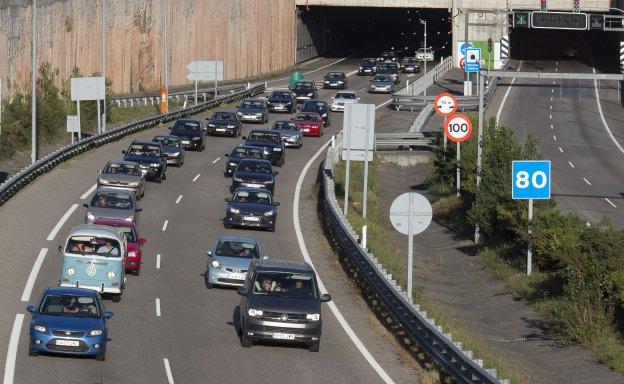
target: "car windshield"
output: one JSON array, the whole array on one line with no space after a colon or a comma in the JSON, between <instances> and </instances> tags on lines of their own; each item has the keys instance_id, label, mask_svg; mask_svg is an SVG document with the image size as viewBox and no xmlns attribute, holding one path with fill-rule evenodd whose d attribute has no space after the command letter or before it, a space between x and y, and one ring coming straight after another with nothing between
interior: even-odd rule
<instances>
[{"instance_id":1,"label":"car windshield","mask_svg":"<svg viewBox=\"0 0 624 384\"><path fill-rule=\"evenodd\" d=\"M275 130L284 130L297 131L299 128L298 124L294 122L288 121L277 121L273 124L272 129Z\"/></svg>"},{"instance_id":2,"label":"car windshield","mask_svg":"<svg viewBox=\"0 0 624 384\"><path fill-rule=\"evenodd\" d=\"M339 80L343 79L344 76L342 74L338 73L331 73L327 75L327 78L333 80Z\"/></svg>"},{"instance_id":3,"label":"car windshield","mask_svg":"<svg viewBox=\"0 0 624 384\"><path fill-rule=\"evenodd\" d=\"M129 147L128 154L132 155L143 156L159 156L160 152L159 147L154 145L133 144Z\"/></svg>"},{"instance_id":4,"label":"car windshield","mask_svg":"<svg viewBox=\"0 0 624 384\"><path fill-rule=\"evenodd\" d=\"M364 65L374 65L375 63L376 62L372 59L366 59L362 60L361 64Z\"/></svg>"},{"instance_id":5,"label":"car windshield","mask_svg":"<svg viewBox=\"0 0 624 384\"><path fill-rule=\"evenodd\" d=\"M246 190L240 190L235 193L232 199L233 202L240 203L267 204L266 205L272 204L272 200L271 195L267 192L262 191Z\"/></svg>"},{"instance_id":6,"label":"car windshield","mask_svg":"<svg viewBox=\"0 0 624 384\"><path fill-rule=\"evenodd\" d=\"M300 121L319 121L321 120L319 115L317 114L305 113L301 113L296 115L295 120Z\"/></svg>"},{"instance_id":7,"label":"car windshield","mask_svg":"<svg viewBox=\"0 0 624 384\"><path fill-rule=\"evenodd\" d=\"M155 136L153 140L154 142L158 142L165 146L177 147L181 147L180 141L178 138L162 136Z\"/></svg>"},{"instance_id":8,"label":"car windshield","mask_svg":"<svg viewBox=\"0 0 624 384\"><path fill-rule=\"evenodd\" d=\"M68 239L65 249L65 252L85 255L95 255L109 257L120 257L120 245L118 240L109 238L92 236L73 236Z\"/></svg>"},{"instance_id":9,"label":"car windshield","mask_svg":"<svg viewBox=\"0 0 624 384\"><path fill-rule=\"evenodd\" d=\"M228 240L223 241L219 241L216 248L215 255L221 256L232 257L245 258L250 259L259 257L257 249L255 244L247 242L242 241Z\"/></svg>"},{"instance_id":10,"label":"car windshield","mask_svg":"<svg viewBox=\"0 0 624 384\"><path fill-rule=\"evenodd\" d=\"M118 174L136 176L140 176L140 171L138 167L134 164L113 163L109 163L105 168L102 173L107 174Z\"/></svg>"},{"instance_id":11,"label":"car windshield","mask_svg":"<svg viewBox=\"0 0 624 384\"><path fill-rule=\"evenodd\" d=\"M280 139L277 133L275 134L260 132L252 132L249 137L249 140L254 141L267 141L280 142Z\"/></svg>"},{"instance_id":12,"label":"car windshield","mask_svg":"<svg viewBox=\"0 0 624 384\"><path fill-rule=\"evenodd\" d=\"M378 65L378 71L396 71L396 64L388 63L383 63Z\"/></svg>"},{"instance_id":13,"label":"car windshield","mask_svg":"<svg viewBox=\"0 0 624 384\"><path fill-rule=\"evenodd\" d=\"M303 110L312 110L314 111L323 110L326 108L326 104L322 102L310 101L306 101L301 108Z\"/></svg>"},{"instance_id":14,"label":"car windshield","mask_svg":"<svg viewBox=\"0 0 624 384\"><path fill-rule=\"evenodd\" d=\"M265 174L271 174L272 172L270 163L266 162L245 161L241 161L238 166L237 171L245 172L249 172Z\"/></svg>"},{"instance_id":15,"label":"car windshield","mask_svg":"<svg viewBox=\"0 0 624 384\"><path fill-rule=\"evenodd\" d=\"M342 92L344 93L337 93L335 97L337 99L356 99L356 95L353 93L348 93Z\"/></svg>"},{"instance_id":16,"label":"car windshield","mask_svg":"<svg viewBox=\"0 0 624 384\"><path fill-rule=\"evenodd\" d=\"M174 126L172 130L179 131L196 131L200 126L201 125L197 122L191 121L177 121Z\"/></svg>"},{"instance_id":17,"label":"car windshield","mask_svg":"<svg viewBox=\"0 0 624 384\"><path fill-rule=\"evenodd\" d=\"M133 209L133 202L131 197L129 194L125 194L112 192L108 192L104 193L96 193L93 198L91 202L91 206L98 208L107 208L129 210Z\"/></svg>"},{"instance_id":18,"label":"car windshield","mask_svg":"<svg viewBox=\"0 0 624 384\"><path fill-rule=\"evenodd\" d=\"M312 89L312 85L309 83L298 83L295 85L295 89L298 90L310 90Z\"/></svg>"},{"instance_id":19,"label":"car windshield","mask_svg":"<svg viewBox=\"0 0 624 384\"><path fill-rule=\"evenodd\" d=\"M210 120L222 121L226 121L233 120L233 115L229 114L231 113L221 112L216 112L211 116Z\"/></svg>"},{"instance_id":20,"label":"car windshield","mask_svg":"<svg viewBox=\"0 0 624 384\"><path fill-rule=\"evenodd\" d=\"M262 159L263 157L263 153L261 149L255 148L248 148L238 147L233 150L231 156L229 157L240 158L253 158Z\"/></svg>"},{"instance_id":21,"label":"car windshield","mask_svg":"<svg viewBox=\"0 0 624 384\"><path fill-rule=\"evenodd\" d=\"M318 299L315 277L313 275L305 274L300 274L285 272L266 272L262 271L257 273L253 288L253 293L259 295L278 296L283 297Z\"/></svg>"},{"instance_id":22,"label":"car windshield","mask_svg":"<svg viewBox=\"0 0 624 384\"><path fill-rule=\"evenodd\" d=\"M263 103L259 101L243 101L240 106L241 108L254 109L262 109L263 107Z\"/></svg>"},{"instance_id":23,"label":"car windshield","mask_svg":"<svg viewBox=\"0 0 624 384\"><path fill-rule=\"evenodd\" d=\"M290 99L291 96L290 93L286 92L273 92L269 97L269 98L280 99Z\"/></svg>"},{"instance_id":24,"label":"car windshield","mask_svg":"<svg viewBox=\"0 0 624 384\"><path fill-rule=\"evenodd\" d=\"M410 63L410 64L418 62L416 58L413 58L409 57L411 58L406 58L404 59L404 63Z\"/></svg>"},{"instance_id":25,"label":"car windshield","mask_svg":"<svg viewBox=\"0 0 624 384\"><path fill-rule=\"evenodd\" d=\"M39 314L58 316L86 317L91 318L100 318L100 311L99 306L94 297L89 296L85 296L65 294L47 294L41 302L39 310Z\"/></svg>"},{"instance_id":26,"label":"car windshield","mask_svg":"<svg viewBox=\"0 0 624 384\"><path fill-rule=\"evenodd\" d=\"M377 75L373 80L373 82L391 82L392 80L389 76L381 75Z\"/></svg>"}]
</instances>

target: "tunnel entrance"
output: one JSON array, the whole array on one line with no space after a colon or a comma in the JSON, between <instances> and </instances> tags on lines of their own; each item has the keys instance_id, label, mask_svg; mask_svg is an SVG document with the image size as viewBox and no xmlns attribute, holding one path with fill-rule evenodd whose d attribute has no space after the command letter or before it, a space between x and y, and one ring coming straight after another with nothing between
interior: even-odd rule
<instances>
[{"instance_id":1,"label":"tunnel entrance","mask_svg":"<svg viewBox=\"0 0 624 384\"><path fill-rule=\"evenodd\" d=\"M424 26L419 20L427 20L427 45L433 49L435 58L451 55L452 28L448 9L383 8L377 7L328 7L318 6L307 7L297 7L297 63L319 56L344 57L362 49L361 56L379 56L383 50L394 48L397 52L397 56L413 56L415 50L422 47L424 42Z\"/></svg>"}]
</instances>

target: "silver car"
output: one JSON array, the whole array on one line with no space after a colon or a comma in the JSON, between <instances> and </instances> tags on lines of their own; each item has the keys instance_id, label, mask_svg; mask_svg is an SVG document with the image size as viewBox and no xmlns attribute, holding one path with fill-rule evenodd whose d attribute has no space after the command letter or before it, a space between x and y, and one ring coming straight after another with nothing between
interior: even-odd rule
<instances>
[{"instance_id":1,"label":"silver car","mask_svg":"<svg viewBox=\"0 0 624 384\"><path fill-rule=\"evenodd\" d=\"M109 161L102 170L97 171L100 173L97 182L97 188L107 188L119 190L124 190L132 192L138 201L144 196L145 186L144 179L138 163L134 162L120 160L118 161Z\"/></svg>"},{"instance_id":2,"label":"silver car","mask_svg":"<svg viewBox=\"0 0 624 384\"><path fill-rule=\"evenodd\" d=\"M85 223L90 224L99 219L107 219L125 221L138 224L140 208L138 208L135 196L132 192L107 188L97 188L91 201L82 205L87 208L85 215Z\"/></svg>"},{"instance_id":3,"label":"silver car","mask_svg":"<svg viewBox=\"0 0 624 384\"><path fill-rule=\"evenodd\" d=\"M375 75L372 81L371 79L370 85L369 92L374 93L394 93L394 81L390 75Z\"/></svg>"},{"instance_id":4,"label":"silver car","mask_svg":"<svg viewBox=\"0 0 624 384\"><path fill-rule=\"evenodd\" d=\"M271 130L279 131L281 135L282 141L286 147L292 147L301 148L303 145L303 137L299 123L295 121L285 120L278 120L273 123Z\"/></svg>"},{"instance_id":5,"label":"silver car","mask_svg":"<svg viewBox=\"0 0 624 384\"><path fill-rule=\"evenodd\" d=\"M206 287L210 289L217 285L221 286L234 287L242 286L246 277L247 271L252 260L260 258L260 249L257 241L251 238L221 235L215 242L212 248L204 253L208 256L207 270L204 275ZM263 259L268 259L268 256L264 256Z\"/></svg>"},{"instance_id":6,"label":"silver car","mask_svg":"<svg viewBox=\"0 0 624 384\"><path fill-rule=\"evenodd\" d=\"M346 106L344 105L357 103L361 100L357 96L356 91L340 91L342 92L337 92L335 96L331 98L332 100L330 106L331 111L340 111L344 112Z\"/></svg>"}]
</instances>

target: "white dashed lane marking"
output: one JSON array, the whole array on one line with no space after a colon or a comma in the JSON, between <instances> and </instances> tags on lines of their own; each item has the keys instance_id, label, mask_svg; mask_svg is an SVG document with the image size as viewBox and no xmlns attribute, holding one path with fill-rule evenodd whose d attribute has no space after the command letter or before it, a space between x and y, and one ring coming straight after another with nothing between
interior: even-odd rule
<instances>
[{"instance_id":1,"label":"white dashed lane marking","mask_svg":"<svg viewBox=\"0 0 624 384\"><path fill-rule=\"evenodd\" d=\"M192 181L194 182L198 180L197 179L201 176L201 174L197 174L193 179Z\"/></svg>"},{"instance_id":2,"label":"white dashed lane marking","mask_svg":"<svg viewBox=\"0 0 624 384\"><path fill-rule=\"evenodd\" d=\"M563 153L563 149L560 147L558 147L559 151L562 153Z\"/></svg>"},{"instance_id":3,"label":"white dashed lane marking","mask_svg":"<svg viewBox=\"0 0 624 384\"><path fill-rule=\"evenodd\" d=\"M161 254L157 254L156 257L156 269L160 269L161 261Z\"/></svg>"},{"instance_id":4,"label":"white dashed lane marking","mask_svg":"<svg viewBox=\"0 0 624 384\"><path fill-rule=\"evenodd\" d=\"M571 168L575 168L575 167L572 162L568 161L570 162L568 162L571 167Z\"/></svg>"},{"instance_id":5,"label":"white dashed lane marking","mask_svg":"<svg viewBox=\"0 0 624 384\"><path fill-rule=\"evenodd\" d=\"M607 198L604 198L612 207L617 208L617 205L616 205Z\"/></svg>"},{"instance_id":6,"label":"white dashed lane marking","mask_svg":"<svg viewBox=\"0 0 624 384\"><path fill-rule=\"evenodd\" d=\"M174 384L174 382L171 369L169 362L170 361L166 358L163 358L164 365L165 367L165 371L168 383L169 384Z\"/></svg>"},{"instance_id":7,"label":"white dashed lane marking","mask_svg":"<svg viewBox=\"0 0 624 384\"><path fill-rule=\"evenodd\" d=\"M156 311L156 315L157 317L161 317L161 311L160 300L161 299L157 298L155 300Z\"/></svg>"},{"instance_id":8,"label":"white dashed lane marking","mask_svg":"<svg viewBox=\"0 0 624 384\"><path fill-rule=\"evenodd\" d=\"M585 178L582 178L583 182L584 180L589 186L593 185Z\"/></svg>"},{"instance_id":9,"label":"white dashed lane marking","mask_svg":"<svg viewBox=\"0 0 624 384\"><path fill-rule=\"evenodd\" d=\"M179 204L179 203L181 200L183 196L184 195L179 195L179 196L175 202L175 204Z\"/></svg>"},{"instance_id":10,"label":"white dashed lane marking","mask_svg":"<svg viewBox=\"0 0 624 384\"><path fill-rule=\"evenodd\" d=\"M220 160L222 158L220 157L219 157L213 161L212 164L214 164Z\"/></svg>"},{"instance_id":11,"label":"white dashed lane marking","mask_svg":"<svg viewBox=\"0 0 624 384\"><path fill-rule=\"evenodd\" d=\"M168 224L168 220L165 220L162 227L162 231L166 231Z\"/></svg>"}]
</instances>

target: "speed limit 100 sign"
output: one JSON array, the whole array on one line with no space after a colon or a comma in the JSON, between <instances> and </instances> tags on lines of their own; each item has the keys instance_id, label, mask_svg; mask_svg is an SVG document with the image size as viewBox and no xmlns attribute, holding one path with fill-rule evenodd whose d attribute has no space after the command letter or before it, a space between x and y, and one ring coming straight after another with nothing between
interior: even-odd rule
<instances>
[{"instance_id":1,"label":"speed limit 100 sign","mask_svg":"<svg viewBox=\"0 0 624 384\"><path fill-rule=\"evenodd\" d=\"M456 112L458 108L458 102L457 98L453 95L449 93L441 93L435 98L434 103L434 108L437 114L444 116L448 116Z\"/></svg>"},{"instance_id":2,"label":"speed limit 100 sign","mask_svg":"<svg viewBox=\"0 0 624 384\"><path fill-rule=\"evenodd\" d=\"M473 128L471 121L468 116L461 114L456 114L446 118L444 132L447 138L452 141L457 143L466 141L470 138Z\"/></svg>"}]
</instances>

